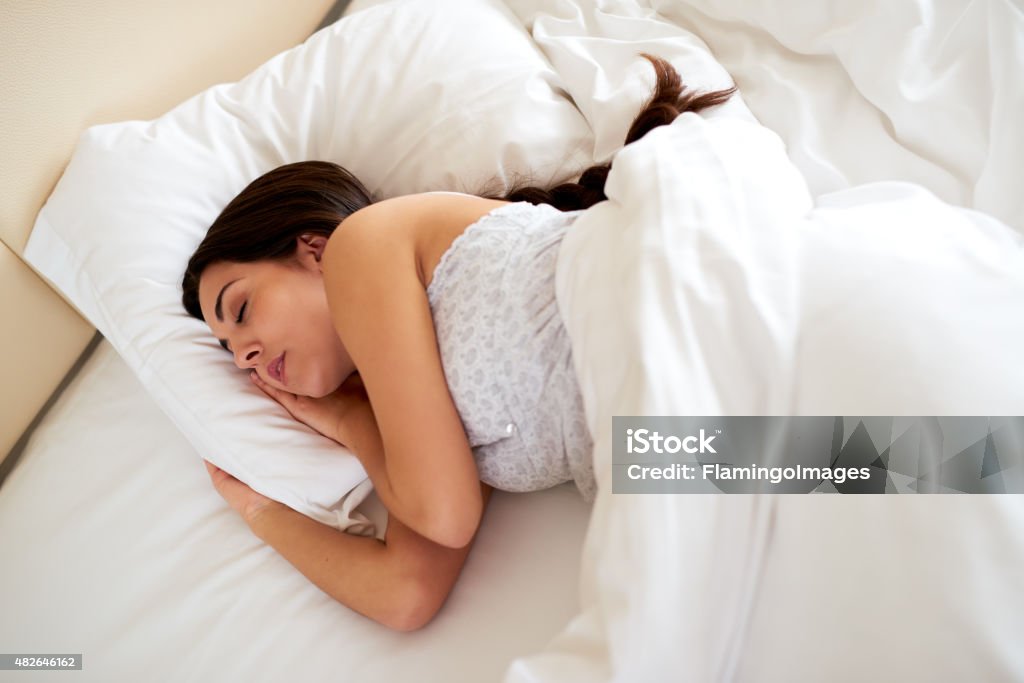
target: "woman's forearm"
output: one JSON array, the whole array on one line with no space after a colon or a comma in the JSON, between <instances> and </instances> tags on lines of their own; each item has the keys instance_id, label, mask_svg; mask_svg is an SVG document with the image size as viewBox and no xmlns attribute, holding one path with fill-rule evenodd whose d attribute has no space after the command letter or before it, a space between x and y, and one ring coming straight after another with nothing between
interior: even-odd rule
<instances>
[{"instance_id":1,"label":"woman's forearm","mask_svg":"<svg viewBox=\"0 0 1024 683\"><path fill-rule=\"evenodd\" d=\"M427 479L421 469L407 468L386 458L384 442L371 403L367 400L352 405L337 422L335 440L349 448L361 462L381 501L392 515L417 533L446 547L461 548L469 543L482 515L484 499L480 498L480 512L476 515L471 534L453 543L439 529L451 529L452 511L458 504L456 500L446 499L442 505L434 501L437 491ZM475 464L471 462L475 484L479 485ZM405 476L400 482L396 478L400 475Z\"/></svg>"},{"instance_id":2,"label":"woman's forearm","mask_svg":"<svg viewBox=\"0 0 1024 683\"><path fill-rule=\"evenodd\" d=\"M377 539L347 534L313 520L281 504L275 503L260 510L248 523L255 534L276 550L315 585L336 600L369 618L395 629L408 630L419 626L419 610L422 588L416 575L403 570L402 563L395 562L386 545Z\"/></svg>"},{"instance_id":3,"label":"woman's forearm","mask_svg":"<svg viewBox=\"0 0 1024 683\"><path fill-rule=\"evenodd\" d=\"M382 503L393 515L415 530L420 531L417 520L411 518L407 502L398 499L392 486L386 465L383 441L371 407L368 403L350 411L338 429L342 432L337 440L352 450L363 466L375 489Z\"/></svg>"}]
</instances>

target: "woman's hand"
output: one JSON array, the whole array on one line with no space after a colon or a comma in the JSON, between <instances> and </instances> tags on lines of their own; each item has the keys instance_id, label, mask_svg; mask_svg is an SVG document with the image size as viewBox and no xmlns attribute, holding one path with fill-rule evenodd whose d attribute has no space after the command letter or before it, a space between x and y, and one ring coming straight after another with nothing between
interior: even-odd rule
<instances>
[{"instance_id":1,"label":"woman's hand","mask_svg":"<svg viewBox=\"0 0 1024 683\"><path fill-rule=\"evenodd\" d=\"M359 374L355 372L348 376L338 389L326 396L319 398L300 396L281 390L266 383L254 372L250 372L250 378L261 390L280 404L296 419L323 435L345 446L343 423L347 416L355 412L354 408L364 409L369 406L369 400Z\"/></svg>"},{"instance_id":2,"label":"woman's hand","mask_svg":"<svg viewBox=\"0 0 1024 683\"><path fill-rule=\"evenodd\" d=\"M247 523L251 523L265 508L281 504L255 491L245 484L228 473L209 462L204 460L209 475L214 486L220 495L227 501L231 508L238 512Z\"/></svg>"}]
</instances>

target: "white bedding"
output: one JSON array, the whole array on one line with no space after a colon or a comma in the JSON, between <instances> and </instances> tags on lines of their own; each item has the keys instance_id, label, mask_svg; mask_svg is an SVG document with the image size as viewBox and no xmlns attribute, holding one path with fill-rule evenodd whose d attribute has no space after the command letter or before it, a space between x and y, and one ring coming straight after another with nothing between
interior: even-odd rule
<instances>
[{"instance_id":1,"label":"white bedding","mask_svg":"<svg viewBox=\"0 0 1024 683\"><path fill-rule=\"evenodd\" d=\"M599 491L586 542L581 579L583 610L546 650L516 661L506 682L629 681L1020 680L1024 673L1023 634L1024 506L1016 496L954 498L626 495L610 493L612 415L1021 415L1024 411L1024 243L1021 236L1022 135L1009 112L1022 110L1024 86L1012 75L1023 54L1020 11L1003 3L909 3L893 14L872 3L773 3L737 2L652 3L681 25L698 26L736 79L753 113L782 137L732 111L704 119L689 114L618 154L607 182L609 200L581 217L559 254L558 292L592 429ZM642 11L604 8L567 13L564 3L528 15L553 61L571 54L574 70L560 72L573 92L618 82L580 64L614 67L622 46L609 47L586 33L595 27L609 41L628 37ZM584 113L622 120L613 106Z\"/></svg>"},{"instance_id":2,"label":"white bedding","mask_svg":"<svg viewBox=\"0 0 1024 683\"><path fill-rule=\"evenodd\" d=\"M965 679L1020 680L1021 592L1007 589L1024 568L1023 513L1015 498L614 496L602 489L588 527L587 509L569 487L524 496L496 495L468 564L444 612L422 633L395 635L333 603L248 532L217 498L189 446L146 399L108 347L102 346L33 439L26 456L0 493L0 545L9 550L0 569L0 641L6 651L84 652L86 680L323 680L563 681ZM745 185L758 202L779 199L767 191L788 182L787 219L811 208L865 198L848 189L871 180L913 183L948 203L983 212L1024 232L1024 134L1013 119L1023 110L1024 18L1012 3L913 0L894 13L889 3L840 0L781 3L734 0L509 0L594 130L594 157L611 153L650 84L649 66L632 56L643 48L672 58L693 85L717 88L728 71L744 94L715 117L763 124L781 137L772 162L759 155L751 163L782 171L767 186ZM795 333L784 282L747 292L766 295L778 317L763 317L758 335L771 351L762 357L724 345L705 355L685 341L723 339L746 319L709 316L693 328L667 279L628 278L630 250L597 239L566 245L563 257L582 256L560 275L560 292L597 443L598 478L607 462L611 414L713 414L720 411L854 413L1024 411L1015 383L977 403L974 395L942 393L941 382L954 382L959 358L946 346L914 370L940 388L921 403L922 391L893 396L866 382L858 393L807 380L790 386L783 365ZM616 202L587 216L594 233L616 234L601 219L629 207L627 223L654 229L652 247L673 243L653 203L628 203L638 190L621 179ZM939 206L911 185L885 185L870 198ZM758 391L747 392L740 373L719 373L731 354L752 362ZM987 226L1009 246L1016 239L988 218L945 207L935 210ZM703 234L731 247L747 243L729 220ZM793 242L761 240L759 255L794 261ZM860 358L837 370L849 383L871 358ZM1014 351L1004 345L989 361L995 369ZM1004 311L1018 304L996 285ZM914 224L915 240L928 240L927 225ZM658 159L652 154L636 158L635 170ZM928 368L944 361L945 374L927 375ZM785 237L785 219L767 226ZM652 184L650 199L667 186Z\"/></svg>"},{"instance_id":3,"label":"white bedding","mask_svg":"<svg viewBox=\"0 0 1024 683\"><path fill-rule=\"evenodd\" d=\"M952 207L907 184L883 184L830 194L827 206L812 208L810 194L773 132L743 120L686 114L619 153L605 187L610 199L578 218L559 255L558 300L570 335L591 431L598 489L583 562L584 612L545 653L517 661L508 681L790 681L870 679L882 667L891 680L961 680L983 670L983 680L1018 680L1024 673L1018 634L1024 633L1024 597L1019 590L1024 563L1024 504L1019 496L924 497L904 501L893 495L824 500L809 496L622 495L611 492L613 415L1020 415L1024 410L1024 237L983 214ZM1020 478L1020 466L1003 474Z\"/></svg>"},{"instance_id":4,"label":"white bedding","mask_svg":"<svg viewBox=\"0 0 1024 683\"><path fill-rule=\"evenodd\" d=\"M919 184L949 203L981 210L1024 232L1024 198L1018 190L1024 167L1024 130L1018 123L1024 107L1024 89L1019 74L1024 52L1024 10L1016 0L907 0L897 3L880 0L795 0L783 3L767 0L643 0L670 21L699 34L736 81L757 120L783 137L790 157L804 175L814 196L874 181L901 180Z\"/></svg>"},{"instance_id":5,"label":"white bedding","mask_svg":"<svg viewBox=\"0 0 1024 683\"><path fill-rule=\"evenodd\" d=\"M896 5L884 0L793 0L783 3L766 0L507 0L564 80L570 93L582 100L581 110L596 133L595 155L600 159L618 146L648 82L637 77L645 68L630 57L643 48L671 58L688 82L705 87L719 86L722 67L740 88L743 101L759 122L782 136L788 154L815 196L873 181L900 180L920 184L948 203L982 210L1024 232L1024 197L1017 191L1024 167L1024 128L1017 124L1024 107L1024 87L1018 74L1024 55L1024 10L1011 0L907 0ZM701 53L706 45L715 59L709 61ZM727 113L743 116L738 107Z\"/></svg>"},{"instance_id":6,"label":"white bedding","mask_svg":"<svg viewBox=\"0 0 1024 683\"><path fill-rule=\"evenodd\" d=\"M46 680L131 681L424 681L497 681L512 658L541 648L578 608L576 584L580 550L589 509L570 484L531 494L494 493L473 551L451 596L430 628L409 634L395 633L335 602L310 583L270 548L262 544L216 494L196 452L148 397L110 345L103 341L33 436L25 454L0 491L0 605L0 643L5 653L83 653L82 673L50 672ZM384 521L374 496L361 507L376 522ZM23 680L23 672L0 671L0 680Z\"/></svg>"}]
</instances>

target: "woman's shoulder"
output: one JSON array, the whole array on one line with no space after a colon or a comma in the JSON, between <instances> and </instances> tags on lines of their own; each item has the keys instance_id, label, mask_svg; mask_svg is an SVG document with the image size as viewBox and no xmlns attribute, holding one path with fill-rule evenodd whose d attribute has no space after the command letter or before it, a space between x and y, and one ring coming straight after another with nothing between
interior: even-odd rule
<instances>
[{"instance_id":1,"label":"woman's shoulder","mask_svg":"<svg viewBox=\"0 0 1024 683\"><path fill-rule=\"evenodd\" d=\"M509 203L503 200L491 199L454 191L432 191L422 193L398 196L384 199L366 206L352 214L342 222L341 226L371 222L384 217L405 219L404 224L433 223L460 220L463 216L487 212L498 206Z\"/></svg>"},{"instance_id":2,"label":"woman's shoulder","mask_svg":"<svg viewBox=\"0 0 1024 683\"><path fill-rule=\"evenodd\" d=\"M401 259L411 255L425 288L428 284L435 265L454 240L470 226L495 209L510 202L450 191L437 191L388 198L362 208L345 219L333 233L324 252L324 257L339 267L345 267L344 261L357 258L364 266L369 259Z\"/></svg>"},{"instance_id":3,"label":"woman's shoulder","mask_svg":"<svg viewBox=\"0 0 1024 683\"><path fill-rule=\"evenodd\" d=\"M428 195L443 195L461 197L467 197L477 199L481 199L480 197L471 194L454 191L448 191L441 190L437 191L430 191L421 194Z\"/></svg>"}]
</instances>

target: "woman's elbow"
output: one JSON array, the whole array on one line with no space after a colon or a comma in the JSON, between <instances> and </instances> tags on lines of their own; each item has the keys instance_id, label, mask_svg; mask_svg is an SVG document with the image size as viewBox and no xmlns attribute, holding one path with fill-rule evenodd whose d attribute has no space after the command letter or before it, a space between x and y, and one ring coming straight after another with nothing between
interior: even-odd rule
<instances>
[{"instance_id":1,"label":"woman's elbow","mask_svg":"<svg viewBox=\"0 0 1024 683\"><path fill-rule=\"evenodd\" d=\"M436 614L436 611L432 613L412 611L402 616L397 618L386 624L391 629L399 632L408 633L421 629L429 623Z\"/></svg>"},{"instance_id":2,"label":"woman's elbow","mask_svg":"<svg viewBox=\"0 0 1024 683\"><path fill-rule=\"evenodd\" d=\"M457 509L451 509L435 508L436 512L428 516L421 535L437 544L454 549L464 548L472 541L478 529L482 515L482 504L477 500L475 505L471 504Z\"/></svg>"},{"instance_id":3,"label":"woman's elbow","mask_svg":"<svg viewBox=\"0 0 1024 683\"><path fill-rule=\"evenodd\" d=\"M431 584L427 581L415 581L410 581L408 586L386 620L382 620L385 626L400 632L411 632L421 629L431 622L439 611L447 595L438 595L436 586Z\"/></svg>"},{"instance_id":4,"label":"woman's elbow","mask_svg":"<svg viewBox=\"0 0 1024 683\"><path fill-rule=\"evenodd\" d=\"M447 497L435 491L419 500L415 508L408 509L399 517L405 524L419 535L439 545L452 549L460 549L466 547L473 539L481 521L483 510L482 496L478 492L476 497L460 497L457 502L453 502L454 496Z\"/></svg>"}]
</instances>

